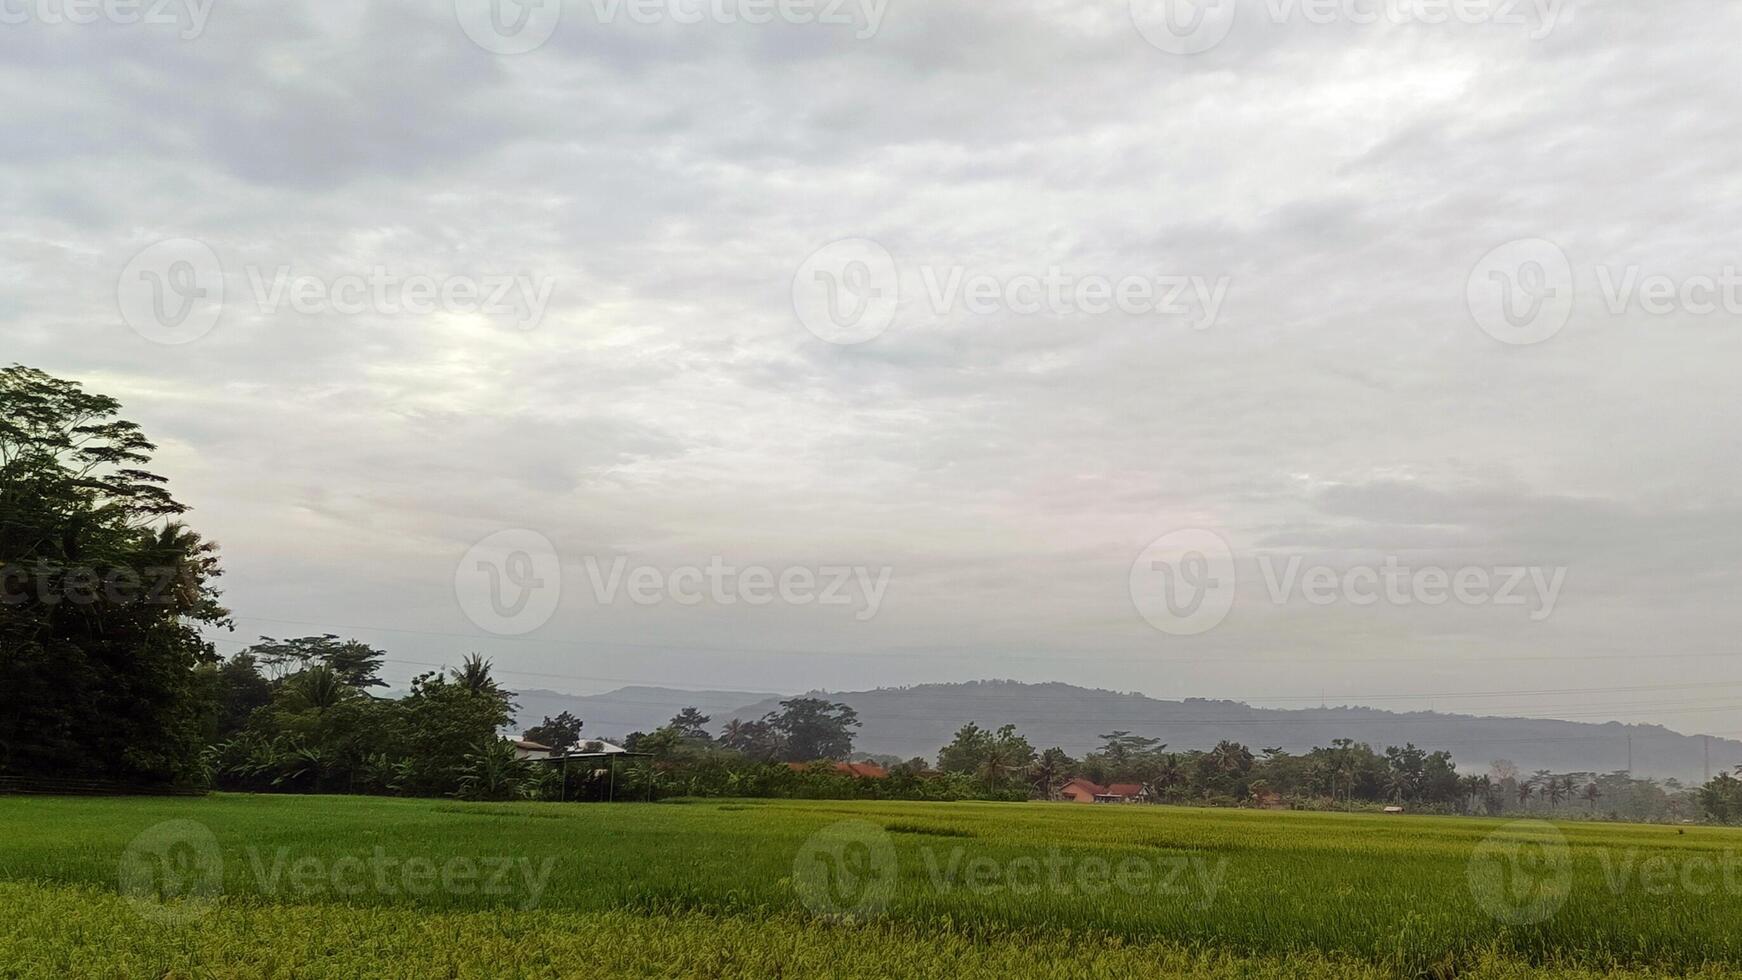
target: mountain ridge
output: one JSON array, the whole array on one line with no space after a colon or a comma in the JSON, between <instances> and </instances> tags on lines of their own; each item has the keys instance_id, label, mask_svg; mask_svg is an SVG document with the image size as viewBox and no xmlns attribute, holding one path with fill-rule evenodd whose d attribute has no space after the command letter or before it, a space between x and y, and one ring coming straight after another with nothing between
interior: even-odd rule
<instances>
[{"instance_id":1,"label":"mountain ridge","mask_svg":"<svg viewBox=\"0 0 1742 980\"><path fill-rule=\"evenodd\" d=\"M1287 708L1255 707L1245 702L1202 698L1163 700L1136 693L1081 687L1062 682L1032 683L992 680L883 687L860 691L806 693L852 705L863 723L855 738L855 751L930 759L968 721L988 727L1014 723L1037 749L1058 745L1077 757L1098 746L1102 734L1118 729L1158 738L1175 750L1206 749L1225 738L1257 749L1274 745L1297 753L1342 737L1382 748L1411 742L1425 749L1447 749L1465 772L1486 772L1492 760L1507 759L1524 771L1607 772L1627 769L1630 740L1633 768L1637 775L1697 782L1704 778L1707 736L1682 734L1662 725L1478 715L1432 711L1401 712L1358 705ZM687 705L711 715L715 731L731 719L752 720L778 708L779 701L799 695L724 691L688 691L639 685L597 695L577 696L542 690L520 692L522 725L535 724L542 715L570 709L587 723L587 734L604 737L654 729ZM1742 762L1742 741L1711 736L1710 763L1714 775Z\"/></svg>"}]
</instances>

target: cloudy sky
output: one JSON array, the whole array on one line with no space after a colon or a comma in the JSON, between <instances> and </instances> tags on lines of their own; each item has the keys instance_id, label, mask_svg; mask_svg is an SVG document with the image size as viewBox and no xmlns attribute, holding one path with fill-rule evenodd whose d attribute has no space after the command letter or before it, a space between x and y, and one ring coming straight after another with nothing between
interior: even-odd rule
<instances>
[{"instance_id":1,"label":"cloudy sky","mask_svg":"<svg viewBox=\"0 0 1742 980\"><path fill-rule=\"evenodd\" d=\"M591 693L627 682L783 692L1002 677L1284 705L1336 703L1660 722L1685 731L1742 731L1737 556L1742 527L1739 137L1731 83L1742 7L1694 2L1424 7L1152 0L897 0L797 6L570 0L559 8L443 2L358 5L167 0L140 24L113 8L71 18L60 0L6 0L0 120L0 354L116 395L162 446L157 466L225 556L230 652L261 634L349 633L388 649L392 679L481 650L513 685Z\"/></svg>"}]
</instances>

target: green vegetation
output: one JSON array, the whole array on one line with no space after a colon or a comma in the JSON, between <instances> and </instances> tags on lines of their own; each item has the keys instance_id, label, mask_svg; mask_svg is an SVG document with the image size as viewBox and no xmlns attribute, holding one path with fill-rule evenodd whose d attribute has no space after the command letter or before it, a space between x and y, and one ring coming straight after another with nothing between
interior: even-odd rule
<instances>
[{"instance_id":1,"label":"green vegetation","mask_svg":"<svg viewBox=\"0 0 1742 980\"><path fill-rule=\"evenodd\" d=\"M886 777L810 763L853 757L854 709L816 697L791 698L760 719L721 726L693 707L629 742L642 756L622 771L524 760L500 734L514 719L514 700L481 657L416 677L403 697L380 696L383 651L332 635L262 641L221 661L199 631L224 624L214 547L179 522L183 509L146 467L153 447L112 400L27 368L0 370L0 749L4 785L83 779L138 788L219 786L273 794L107 800L0 795L0 977L121 976L1066 976L1449 977L1724 975L1742 969L1742 839L1723 828L1381 816L1375 814L1046 804L1070 777L1123 785L1150 802L1329 810L1402 803L1415 812L1718 821L1742 820L1742 782L1724 774L1696 793L1618 773L1521 774L1500 760L1483 776L1458 773L1448 753L1338 741L1300 754L1232 743L1176 751L1141 733L1113 731L1084 759L1032 745L1014 726L964 725L936 759L889 760ZM536 800L598 798L601 784L627 797L683 797L672 805L565 806ZM558 748L581 742L584 720L564 713L530 730Z\"/></svg>"},{"instance_id":2,"label":"green vegetation","mask_svg":"<svg viewBox=\"0 0 1742 980\"><path fill-rule=\"evenodd\" d=\"M0 975L200 975L265 975L275 949L313 975L354 973L379 948L404 954L404 973L553 975L578 969L622 975L752 975L789 953L815 965L794 975L1090 975L1091 966L1126 974L1138 963L1209 976L1531 976L1537 969L1742 972L1742 835L1723 829L1584 823L1563 825L1567 885L1536 922L1473 891L1470 870L1504 823L1483 819L1052 804L697 801L676 805L492 804L348 797L220 795L199 799L0 798L0 881L13 916L0 932ZM206 827L221 862L222 895L214 906L133 904L114 898L124 855L140 833L171 819ZM843 826L867 826L892 849L888 900L844 919L806 899L803 855ZM199 840L181 837L161 852L186 867L199 867ZM158 907L195 913L165 924L150 917Z\"/></svg>"},{"instance_id":3,"label":"green vegetation","mask_svg":"<svg viewBox=\"0 0 1742 980\"><path fill-rule=\"evenodd\" d=\"M154 447L136 424L118 418L119 402L31 368L0 369L0 684L12 709L0 714L0 782L7 785L93 780L135 788L169 785L249 791L458 797L473 800L647 798L675 795L942 800L1052 798L1069 777L1138 786L1149 802L1342 808L1394 803L1438 813L1543 813L1619 819L1680 820L1698 813L1722 823L1742 817L1742 784L1724 775L1697 793L1617 773L1520 774L1501 760L1485 775L1459 774L1449 753L1407 745L1379 751L1343 738L1299 755L1268 747L1260 755L1233 741L1175 751L1140 733L1111 731L1102 749L1076 761L1056 747L1040 751L1010 724L993 730L969 721L938 754L936 771L923 759L889 759L891 778L870 780L837 775L824 765L799 774L780 764L849 759L859 721L853 707L816 697L793 697L759 720L730 720L715 735L708 716L690 707L655 732L629 734L627 744L652 758L621 773L528 764L500 736L514 720L514 694L498 686L488 662L474 654L456 669L422 674L400 698L378 696L384 651L332 635L261 641L221 662L200 630L229 624L213 584L220 572L214 547L180 522L185 509L147 467ZM565 714L530 727L529 734L559 749L579 743L585 720Z\"/></svg>"},{"instance_id":4,"label":"green vegetation","mask_svg":"<svg viewBox=\"0 0 1742 980\"><path fill-rule=\"evenodd\" d=\"M201 744L195 664L215 659L198 627L227 621L211 582L219 573L214 548L178 520L185 509L164 487L162 478L145 470L155 449L136 424L117 418L118 402L35 370L16 366L0 370L0 690L6 693L6 711L0 711L0 775L104 779L142 785L190 781Z\"/></svg>"}]
</instances>

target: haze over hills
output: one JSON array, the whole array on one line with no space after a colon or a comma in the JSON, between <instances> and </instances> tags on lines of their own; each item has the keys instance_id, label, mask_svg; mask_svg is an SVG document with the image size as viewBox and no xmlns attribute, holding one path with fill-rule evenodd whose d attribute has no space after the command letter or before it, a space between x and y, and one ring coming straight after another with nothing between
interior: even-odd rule
<instances>
[{"instance_id":1,"label":"haze over hills","mask_svg":"<svg viewBox=\"0 0 1742 980\"><path fill-rule=\"evenodd\" d=\"M657 687L630 686L599 695L581 696L540 689L516 691L516 732L538 724L545 717L569 711L584 722L583 735L590 738L614 739L634 731L650 731L664 724L685 707L693 705L722 724L726 717L747 703L766 700L774 704L780 695L738 692L688 691Z\"/></svg>"},{"instance_id":2,"label":"haze over hills","mask_svg":"<svg viewBox=\"0 0 1742 980\"><path fill-rule=\"evenodd\" d=\"M1380 748L1412 742L1423 748L1449 750L1465 772L1485 772L1493 759L1508 759L1524 770L1610 772L1628 767L1629 736L1636 775L1698 782L1706 775L1706 736L1681 734L1661 726L1464 715L1435 712L1396 712L1357 706L1292 709L1261 708L1234 701L1195 699L1169 701L1060 683L1029 684L1010 681L984 681L818 694L854 707L862 723L854 746L861 752L932 758L962 724L972 721L988 727L1014 723L1037 749L1057 745L1077 757L1098 746L1102 734L1119 728L1159 739L1178 750L1207 748L1226 738L1256 749L1273 745L1298 752L1345 737ZM656 728L685 706L694 705L711 716L715 730L732 718L751 720L774 710L785 695L632 687L585 698L543 690L519 692L522 726L567 709L584 720L587 734L605 738ZM1711 773L1742 763L1742 740L1709 738Z\"/></svg>"}]
</instances>

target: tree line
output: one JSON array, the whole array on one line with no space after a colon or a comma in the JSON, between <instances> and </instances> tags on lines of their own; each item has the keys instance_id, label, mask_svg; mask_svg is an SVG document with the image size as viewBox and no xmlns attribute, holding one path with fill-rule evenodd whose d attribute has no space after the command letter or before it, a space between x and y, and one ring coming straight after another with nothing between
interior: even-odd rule
<instances>
[{"instance_id":1,"label":"tree line","mask_svg":"<svg viewBox=\"0 0 1742 980\"><path fill-rule=\"evenodd\" d=\"M15 781L94 780L122 788L216 787L259 791L390 793L478 798L594 798L602 776L595 766L572 771L525 760L501 734L514 721L515 703L480 656L415 677L400 697L383 696L382 651L332 635L260 641L230 658L220 658L205 632L233 627L216 584L222 573L215 546L189 527L164 478L148 470L155 447L109 396L17 364L0 371L0 693L0 778ZM1742 819L1742 780L1725 773L1696 790L1615 773L1521 773L1503 760L1481 775L1458 773L1449 754L1408 745L1377 750L1344 738L1300 754L1230 742L1180 752L1132 731L1109 732L1100 747L1077 760L1055 746L1039 752L1014 728L965 724L934 760L881 758L888 778L863 779L814 762L852 759L857 716L846 704L810 697L789 699L760 719L733 719L713 733L709 718L691 707L660 728L626 737L637 761L603 771L613 794L621 775L625 796L694 795L883 796L934 799L1051 799L1070 778L1139 785L1152 801L1220 805L1367 806L1389 803L1452 812L1611 816L1627 819ZM582 720L564 714L531 727L528 736L565 749L580 741Z\"/></svg>"}]
</instances>

